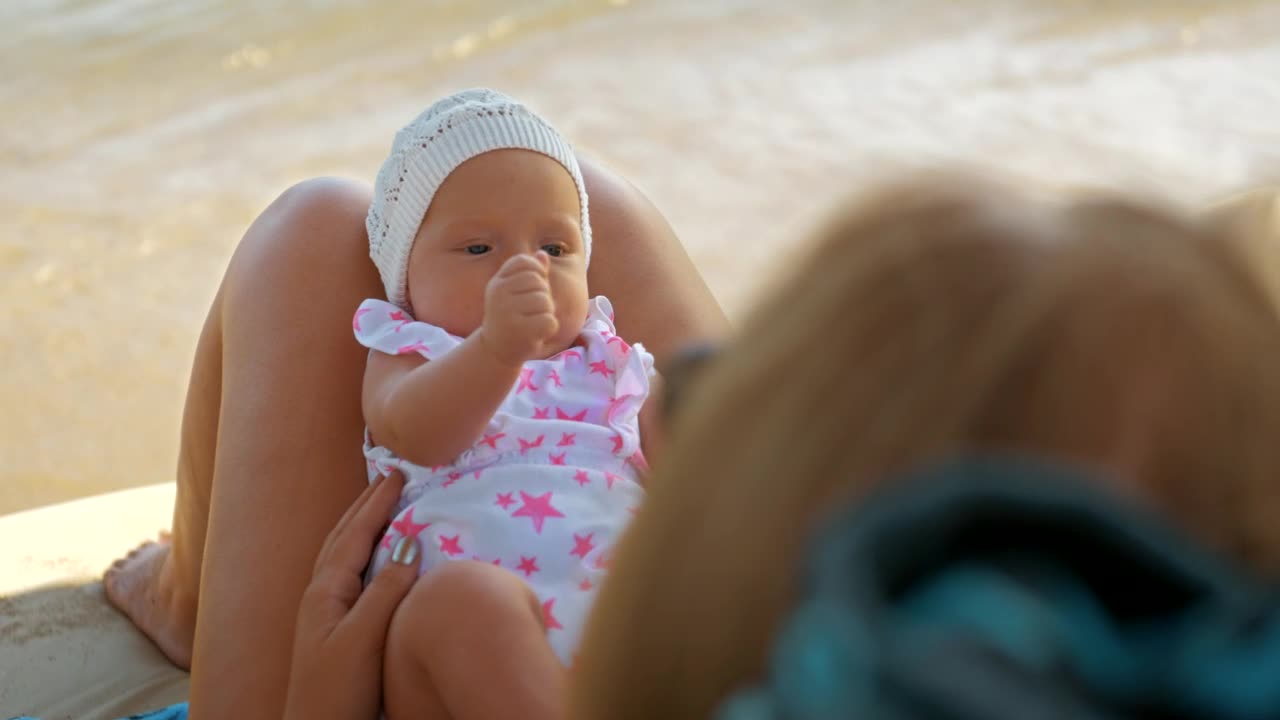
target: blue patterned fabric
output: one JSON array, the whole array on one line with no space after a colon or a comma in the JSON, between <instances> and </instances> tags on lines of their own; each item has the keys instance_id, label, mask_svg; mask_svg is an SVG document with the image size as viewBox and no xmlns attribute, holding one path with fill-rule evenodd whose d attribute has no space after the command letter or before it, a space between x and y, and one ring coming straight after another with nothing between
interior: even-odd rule
<instances>
[{"instance_id":1,"label":"blue patterned fabric","mask_svg":"<svg viewBox=\"0 0 1280 720\"><path fill-rule=\"evenodd\" d=\"M719 711L717 720L906 720L1023 720L1027 718L1261 720L1280 717L1280 608L1271 589L1249 579L1155 519L1099 491L1100 481L1021 461L976 460L954 464L917 476L837 520L818 537L809 563L801 601L782 629L765 682L734 695Z\"/></svg>"},{"instance_id":2,"label":"blue patterned fabric","mask_svg":"<svg viewBox=\"0 0 1280 720\"><path fill-rule=\"evenodd\" d=\"M131 716L125 720L186 720L188 716L188 703L180 703L157 711Z\"/></svg>"},{"instance_id":3,"label":"blue patterned fabric","mask_svg":"<svg viewBox=\"0 0 1280 720\"><path fill-rule=\"evenodd\" d=\"M188 703L179 703L163 709L141 714L133 715L121 720L186 720L188 716ZM36 720L36 718L25 717L13 718L13 720Z\"/></svg>"}]
</instances>

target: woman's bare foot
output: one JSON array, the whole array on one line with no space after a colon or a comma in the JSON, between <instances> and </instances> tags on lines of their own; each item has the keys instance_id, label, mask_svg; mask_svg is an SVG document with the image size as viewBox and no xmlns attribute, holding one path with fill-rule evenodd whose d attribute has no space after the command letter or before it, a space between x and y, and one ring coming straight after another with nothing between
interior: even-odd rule
<instances>
[{"instance_id":1,"label":"woman's bare foot","mask_svg":"<svg viewBox=\"0 0 1280 720\"><path fill-rule=\"evenodd\" d=\"M171 544L167 534L162 532L160 541L148 541L133 550L126 556L114 562L104 575L104 588L109 601L152 641L173 664L183 669L190 668L195 622L196 600L181 592L168 573Z\"/></svg>"}]
</instances>

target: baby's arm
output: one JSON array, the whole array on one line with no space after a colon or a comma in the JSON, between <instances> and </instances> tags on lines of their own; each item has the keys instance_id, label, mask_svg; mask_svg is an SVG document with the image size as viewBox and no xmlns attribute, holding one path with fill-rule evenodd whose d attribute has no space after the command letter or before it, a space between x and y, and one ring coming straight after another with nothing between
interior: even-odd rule
<instances>
[{"instance_id":1,"label":"baby's arm","mask_svg":"<svg viewBox=\"0 0 1280 720\"><path fill-rule=\"evenodd\" d=\"M370 432L377 443L388 448L399 457L421 466L447 465L479 437L519 375L520 365L510 366L498 361L475 333L440 359L429 363L418 355L392 356L372 350L367 365L363 389L363 412Z\"/></svg>"},{"instance_id":2,"label":"baby's arm","mask_svg":"<svg viewBox=\"0 0 1280 720\"><path fill-rule=\"evenodd\" d=\"M378 444L388 448L399 457L421 466L446 465L477 440L518 378L524 362L539 355L545 340L553 336L558 328L547 278L548 260L540 254L516 256L507 261L489 283L485 294L485 315L483 324L456 348L438 360L429 362L418 356L394 356L373 352L368 361L363 389L363 409L367 426Z\"/></svg>"}]
</instances>

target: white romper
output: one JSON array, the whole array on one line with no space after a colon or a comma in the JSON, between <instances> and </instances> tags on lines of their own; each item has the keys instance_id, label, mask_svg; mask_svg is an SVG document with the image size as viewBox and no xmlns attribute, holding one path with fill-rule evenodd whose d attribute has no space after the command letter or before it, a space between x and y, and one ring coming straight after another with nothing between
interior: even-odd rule
<instances>
[{"instance_id":1,"label":"white romper","mask_svg":"<svg viewBox=\"0 0 1280 720\"><path fill-rule=\"evenodd\" d=\"M450 560L479 560L506 568L525 580L540 600L550 643L563 663L571 664L584 624L617 539L644 498L639 475L646 467L640 447L638 413L649 392L654 358L639 345L631 346L615 334L611 304L602 296L591 300L580 344L550 358L525 362L519 378L479 439L446 466L420 467L399 458L366 433L365 453L371 480L395 467L404 472L406 484L389 529L371 560L370 579L387 563L394 543L404 535L418 535L423 551L419 574ZM429 360L439 359L463 341L438 327L411 319L406 312L382 300L365 300L352 321L357 339L366 347L389 354L418 353Z\"/></svg>"}]
</instances>

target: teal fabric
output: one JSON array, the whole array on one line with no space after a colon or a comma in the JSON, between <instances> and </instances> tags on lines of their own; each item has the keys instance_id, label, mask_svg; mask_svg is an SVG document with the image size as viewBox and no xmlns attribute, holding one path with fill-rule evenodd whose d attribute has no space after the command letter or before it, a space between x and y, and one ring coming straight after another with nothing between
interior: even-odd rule
<instances>
[{"instance_id":1,"label":"teal fabric","mask_svg":"<svg viewBox=\"0 0 1280 720\"><path fill-rule=\"evenodd\" d=\"M817 537L806 570L802 599L779 636L767 680L732 697L719 711L718 720L912 719L917 720L1022 720L1026 718L1198 718L1225 720L1280 718L1280 614L1273 589L1246 577L1151 516L1101 491L1102 482L1069 471L1018 459L978 459L950 464L893 484L891 491L841 515Z\"/></svg>"},{"instance_id":2,"label":"teal fabric","mask_svg":"<svg viewBox=\"0 0 1280 720\"><path fill-rule=\"evenodd\" d=\"M125 720L185 720L188 716L188 703L180 703L164 709L142 714L131 716Z\"/></svg>"},{"instance_id":3,"label":"teal fabric","mask_svg":"<svg viewBox=\"0 0 1280 720\"><path fill-rule=\"evenodd\" d=\"M180 703L163 709L141 714L131 716L121 720L186 720L188 716L188 703ZM22 717L12 719L15 720L35 720L34 718Z\"/></svg>"}]
</instances>

